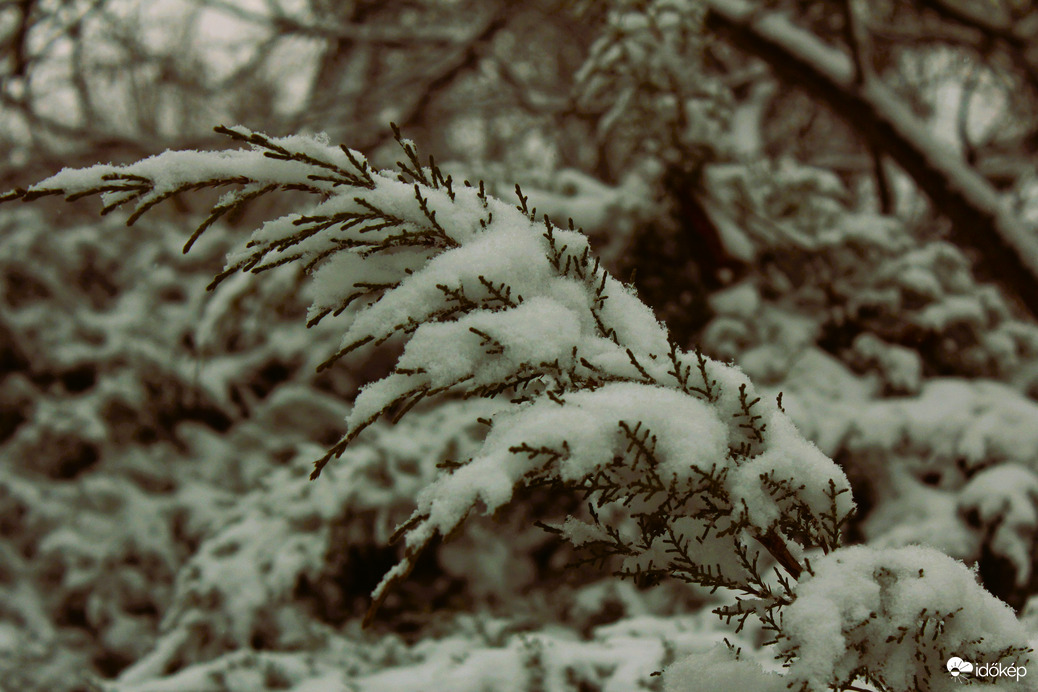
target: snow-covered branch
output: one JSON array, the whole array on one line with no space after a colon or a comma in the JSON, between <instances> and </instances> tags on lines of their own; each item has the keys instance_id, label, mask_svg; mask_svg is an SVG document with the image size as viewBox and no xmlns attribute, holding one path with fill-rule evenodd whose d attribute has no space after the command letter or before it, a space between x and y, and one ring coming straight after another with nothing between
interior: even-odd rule
<instances>
[{"instance_id":1,"label":"snow-covered branch","mask_svg":"<svg viewBox=\"0 0 1038 692\"><path fill-rule=\"evenodd\" d=\"M634 291L610 275L591 254L587 237L574 228L560 229L533 208L517 185L517 204L488 196L483 183L456 183L396 132L404 156L396 171L373 171L361 154L314 137L272 138L240 128L217 128L250 148L223 152L172 151L128 165L69 169L0 200L101 196L105 211L130 207L129 224L165 199L202 188L236 186L216 203L187 245L223 215L267 194L286 189L310 191L316 198L303 208L266 222L232 253L218 281L240 272L258 273L298 261L315 277L310 322L342 319L342 345L322 367L396 339L404 348L391 373L363 388L346 420L346 435L316 464L312 479L379 417L400 418L422 400L450 397L493 399L492 413L476 420L488 430L469 459L444 461L440 474L418 494L416 511L397 531L405 540L404 558L375 588L375 607L411 571L423 549L438 537L450 537L474 511L494 513L513 503L516 490L537 486L583 495L588 510L548 529L584 549L589 563L618 565L617 574L648 583L666 577L736 594L737 600L714 611L740 627L751 616L759 619L790 666L788 683L808 692L865 679L902 686L922 676L949 651L978 660L1024 661L1026 641L1006 606L981 590L966 567L932 551L902 552L841 549L843 528L853 508L847 478L838 466L802 437L778 402L763 399L740 369L679 348ZM948 603L964 603L969 615L954 621Z\"/></svg>"},{"instance_id":2,"label":"snow-covered branch","mask_svg":"<svg viewBox=\"0 0 1038 692\"><path fill-rule=\"evenodd\" d=\"M709 0L708 26L728 36L736 45L768 63L781 78L811 93L848 122L870 146L894 159L931 199L936 211L952 221L954 241L977 254L982 273L1018 297L1032 315L1038 315L1038 237L1007 212L997 192L982 176L937 141L890 90L873 78L857 83L853 63L845 53L830 47L777 12L762 10L760 6L746 0Z\"/></svg>"},{"instance_id":3,"label":"snow-covered branch","mask_svg":"<svg viewBox=\"0 0 1038 692\"><path fill-rule=\"evenodd\" d=\"M852 506L844 473L798 434L776 403L762 400L740 370L678 349L651 311L592 258L587 238L577 230L557 228L531 208L517 186L518 205L487 197L483 185L456 184L434 165L423 166L411 142L398 138L406 156L397 173L371 171L360 154L307 136L276 139L238 129L219 129L252 149L224 152L169 152L126 166L66 170L34 186L4 196L28 200L59 193L71 200L98 194L108 210L132 205L129 223L173 195L206 187L238 186L219 200L187 245L222 215L276 189L309 190L323 199L301 212L268 221L234 254L215 283L239 271L261 272L297 260L315 274L316 296L309 323L346 314L342 346L324 365L401 336L407 344L392 373L366 387L355 401L344 438L317 462L314 477L381 415L399 416L423 399L446 395L491 397L510 402L493 421L480 454L451 468L419 497L417 512L407 527L407 560L389 575L377 595L405 574L422 548L437 535L449 535L478 506L491 513L507 504L518 486L540 484L569 487L594 500L592 521L557 529L598 556L621 555L628 575L667 570L688 581L721 585L744 585L754 578L758 553L770 552L795 578L801 549L834 549ZM783 600L762 582L752 589L759 597Z\"/></svg>"}]
</instances>

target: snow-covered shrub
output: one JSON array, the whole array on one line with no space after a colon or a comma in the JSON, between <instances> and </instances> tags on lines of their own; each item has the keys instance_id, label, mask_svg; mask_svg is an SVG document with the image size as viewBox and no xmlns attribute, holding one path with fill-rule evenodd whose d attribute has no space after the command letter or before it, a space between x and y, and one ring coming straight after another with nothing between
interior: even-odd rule
<instances>
[{"instance_id":1,"label":"snow-covered shrub","mask_svg":"<svg viewBox=\"0 0 1038 692\"><path fill-rule=\"evenodd\" d=\"M304 651L237 651L206 662L193 664L161 679L138 680L124 679L111 686L112 692L201 692L301 690L319 692L342 689L376 692L433 692L447 689L458 692L594 689L612 692L651 692L660 689L657 671L675 660L708 646L720 634L707 613L677 619L642 616L598 627L583 638L558 627L517 627L513 621L480 615L459 618L448 632L411 645L392 634L377 640L352 639L329 630L320 646ZM736 637L733 641L746 645L746 640Z\"/></svg>"},{"instance_id":2,"label":"snow-covered shrub","mask_svg":"<svg viewBox=\"0 0 1038 692\"><path fill-rule=\"evenodd\" d=\"M1033 375L1029 367L1038 334L1032 324L1016 316L997 290L973 279L964 254L943 240L918 240L897 220L850 213L840 201L840 186L818 171L809 209L795 208L783 216L769 207L770 201L797 197L784 191L787 175L754 175L754 168L733 168L714 172L715 191L733 208L746 210L741 222L755 232L764 271L710 297L717 316L703 333L707 352L737 361L754 377L786 392L787 406L809 438L842 462L864 507L853 530L888 544L927 543L973 564L987 552L1011 563L1013 574L994 577L981 568L987 585L1005 598L1010 594L995 583L1030 579L1032 543L1031 530L1013 529L1015 547L1009 551L1006 531L996 529L1004 512L989 510L984 521L957 497L976 473L1013 461L1033 471L1034 447L1028 431L1035 427L1034 406L1016 390L1029 388ZM939 375L998 377L1015 385L944 378ZM1028 504L1025 494L1005 505L1022 509ZM820 346L842 359L842 364L817 351ZM803 171L791 180L812 180Z\"/></svg>"},{"instance_id":3,"label":"snow-covered shrub","mask_svg":"<svg viewBox=\"0 0 1038 692\"><path fill-rule=\"evenodd\" d=\"M102 464L127 446L146 446L177 439L176 428L188 419L224 432L272 391L299 371L312 381L313 364L307 361L313 339L328 338L312 333L311 339L283 338L284 324L295 324L305 308L290 282L271 282L249 287L231 283L205 303L202 290L219 265L226 243L209 244L197 256L181 257L177 237L168 222L141 224L134 235L111 234L112 218L96 225L81 224L54 234L43 216L26 209L5 217L0 238L0 273L4 278L0 304L0 329L11 336L4 345L10 352L0 373L0 445L25 471L64 481ZM290 316L271 320L280 311Z\"/></svg>"},{"instance_id":4,"label":"snow-covered shrub","mask_svg":"<svg viewBox=\"0 0 1038 692\"><path fill-rule=\"evenodd\" d=\"M607 24L577 76L575 94L579 103L590 111L602 113L597 123L596 139L609 143L618 164L646 155L662 158L667 164L696 167L714 158L718 147L722 147L732 108L729 90L706 66L705 48L708 42L702 29L704 5L696 0L654 0L648 1L614 0L607 3Z\"/></svg>"},{"instance_id":5,"label":"snow-covered shrub","mask_svg":"<svg viewBox=\"0 0 1038 692\"><path fill-rule=\"evenodd\" d=\"M161 509L170 504L162 498L157 502L128 477L95 475L73 484L38 485L5 468L0 475L0 519L6 536L18 537L2 541L5 578L0 580L0 618L19 634L0 645L0 672L6 679L9 673L27 666L78 671L97 670L110 676L146 653L156 641L159 614L169 605L174 575L182 560L182 551ZM43 686L43 676L34 683Z\"/></svg>"},{"instance_id":6,"label":"snow-covered shrub","mask_svg":"<svg viewBox=\"0 0 1038 692\"><path fill-rule=\"evenodd\" d=\"M1029 652L1018 645L1027 636L1010 608L977 588L972 574L938 551L915 547L889 551L850 546L820 559L798 587L797 600L784 611L783 629L778 645L791 665L784 676L764 671L758 662L740 659L740 651L723 647L685 659L667 670L667 690L718 691L734 689L779 690L847 689L859 678L879 690L953 690L964 681L943 673L948 661L956 657L968 661L1007 660L1006 667L1017 666ZM1026 689L1026 671L1019 677L976 681L997 683L1000 690Z\"/></svg>"},{"instance_id":7,"label":"snow-covered shrub","mask_svg":"<svg viewBox=\"0 0 1038 692\"><path fill-rule=\"evenodd\" d=\"M204 302L204 287L219 268L227 240L219 238L185 258L175 228L159 214L138 225L133 234L110 232L121 224L113 216L90 224L79 218L58 233L50 216L27 206L9 210L0 221L0 522L0 544L7 581L0 585L0 620L19 636L5 638L0 651L0 676L17 689L61 690L73 678L115 674L144 655L155 644L162 615L171 606L175 575L227 500L227 490L253 488L294 444L290 435L270 435L297 414L297 439L335 440L345 405L337 394L332 416L322 415L321 393L300 382L321 382L333 392L348 391L349 386L313 376L313 332L305 339L281 339L284 324L295 326L306 309L294 287L268 281ZM289 379L306 392L304 404L287 400ZM37 671L20 684L14 674L19 670ZM179 457L216 463L176 463Z\"/></svg>"},{"instance_id":8,"label":"snow-covered shrub","mask_svg":"<svg viewBox=\"0 0 1038 692\"><path fill-rule=\"evenodd\" d=\"M710 351L729 357L759 348L745 363L754 376L782 373L787 362L807 343L817 343L862 373L872 373L889 393L915 393L923 376L952 375L1009 378L1027 376L1022 367L1038 352L1038 329L1018 316L996 287L978 282L970 272L970 262L960 249L929 232L911 229L896 218L855 211L841 182L827 171L783 162L776 164L714 166L708 173L711 191L752 239L761 270L729 290L738 302L718 296L712 298L718 316L705 331L704 340ZM783 324L801 324L795 335L778 334Z\"/></svg>"},{"instance_id":9,"label":"snow-covered shrub","mask_svg":"<svg viewBox=\"0 0 1038 692\"><path fill-rule=\"evenodd\" d=\"M731 280L744 258L727 229L716 225L703 181L704 172L716 161L730 161L744 141L748 129L737 124L733 79L716 68L716 46L702 28L706 5L698 0L602 1L606 22L578 73L571 98L593 116L594 138L597 155L596 175L621 180L626 188L633 177L644 190L651 211L636 216L637 227L612 242L624 250L615 263L607 255L601 258L617 276L628 277L640 296L668 326L674 342L687 348L710 315L706 294Z\"/></svg>"},{"instance_id":10,"label":"snow-covered shrub","mask_svg":"<svg viewBox=\"0 0 1038 692\"><path fill-rule=\"evenodd\" d=\"M788 689L782 677L772 672L765 671L760 663L742 657L742 651L731 646L718 644L711 650L687 656L668 668L665 673L665 692L687 692L692 689L698 692L726 692L733 689L761 692L782 692Z\"/></svg>"},{"instance_id":11,"label":"snow-covered shrub","mask_svg":"<svg viewBox=\"0 0 1038 692\"><path fill-rule=\"evenodd\" d=\"M337 625L364 612L370 591L398 558L397 551L386 545L395 527L409 516L418 491L433 480L443 459L466 453L476 438L470 429L477 417L491 413L486 401L450 402L391 428L374 425L364 445L349 450L345 464L329 467L327 483L311 484L302 466L309 463L316 448L304 446L288 464L271 472L214 525L203 529L200 544L179 572L169 608L163 610L162 638L178 644L160 647L138 667L168 671L243 648L292 650L322 638L325 624ZM413 610L421 602L450 597L451 575L429 570L428 578L443 583L418 585L422 590L407 600ZM528 558L518 545L506 558L519 562ZM453 575L479 581L480 573Z\"/></svg>"},{"instance_id":12,"label":"snow-covered shrub","mask_svg":"<svg viewBox=\"0 0 1038 692\"><path fill-rule=\"evenodd\" d=\"M926 544L979 567L980 575L987 588L1019 609L1035 584L1038 497L1033 493L1038 474L1038 406L1007 384L940 377L925 381L916 397L874 398L849 371L830 359L825 376L842 395L811 390L811 386L786 390L785 406L807 435L817 441L826 452L839 458L849 476L863 510L853 526L870 544L884 546Z\"/></svg>"},{"instance_id":13,"label":"snow-covered shrub","mask_svg":"<svg viewBox=\"0 0 1038 692\"><path fill-rule=\"evenodd\" d=\"M854 212L842 183L825 171L785 163L777 166L717 166L709 172L713 191L755 242L762 270L709 298L716 316L703 332L704 348L714 356L736 360L754 379L786 393L786 406L806 435L839 461L849 477L861 510L849 528L853 535L888 546L924 543L978 566L984 585L1016 607L1022 606L1030 585L1035 541L1028 516L1038 512L1038 505L1026 492L1030 482L1018 483L1011 499L1002 491L987 498L985 512L975 512L979 494L962 495L976 474L992 475L1001 464L1014 462L1018 473L1035 474L1033 448L1028 431L1035 427L1034 406L1019 393L1031 387L1038 332L1031 323L1019 317L995 287L977 282L962 251L923 229L910 229L898 219ZM995 377L1011 385L954 378Z\"/></svg>"},{"instance_id":14,"label":"snow-covered shrub","mask_svg":"<svg viewBox=\"0 0 1038 692\"><path fill-rule=\"evenodd\" d=\"M934 550L914 547L894 550L848 547L816 561L813 574L799 584L797 600L786 611L780 647L792 660L788 678L790 688L807 690L844 687L860 677L883 689L952 690L959 682L943 673L946 662L955 655L970 661L1000 660L1019 664L1031 652L1020 645L1027 637L1010 608L976 586L975 577L961 564ZM1026 689L1026 680L993 680L1004 689Z\"/></svg>"},{"instance_id":15,"label":"snow-covered shrub","mask_svg":"<svg viewBox=\"0 0 1038 692\"><path fill-rule=\"evenodd\" d=\"M214 285L243 271L258 274L296 261L315 275L310 324L341 319L342 345L320 368L395 339L404 347L391 372L363 388L349 413L346 435L316 462L312 479L383 415L399 418L420 402L450 396L483 397L498 403L492 413L475 419L488 430L468 458L449 460L417 496L417 508L396 532L404 539L403 557L375 589L369 619L435 540L455 534L473 512L503 512L520 489L540 487L584 494L588 510L547 528L583 549L589 563L614 566L618 573L647 584L665 577L728 591L738 598L715 611L740 625L756 616L791 661L790 682L812 691L833 683L890 674L865 648L853 646L863 613L847 618L824 608L825 627L847 644L816 649L807 630L786 628L783 612L799 613L800 589L858 576L861 560L840 558L843 528L853 508L843 471L800 435L778 401L762 398L739 369L681 349L631 290L608 274L591 254L586 237L574 229L562 230L531 209L518 187L516 205L487 196L483 185L457 184L431 163L423 166L412 143L397 136L406 156L395 173L371 170L359 153L303 136L275 139L240 129L218 128L251 148L215 153L169 152L126 166L67 170L4 199L100 194L108 209L133 204L132 222L157 203L188 190L234 185L188 242L188 248L213 220L259 196L283 189L312 193L317 202L263 224L231 257ZM964 566L947 560L919 577L925 592L897 609L891 627L927 625L932 601L973 597L981 617L926 639L905 639L899 654L906 659L988 637L1004 606L986 596ZM1001 633L1013 647L990 651L1000 660L1025 654L1026 643L1015 632ZM825 578L797 580L812 574L811 559L826 566ZM898 555L879 551L875 564L900 563ZM248 524L230 527L229 542ZM303 551L303 565L317 559Z\"/></svg>"}]
</instances>

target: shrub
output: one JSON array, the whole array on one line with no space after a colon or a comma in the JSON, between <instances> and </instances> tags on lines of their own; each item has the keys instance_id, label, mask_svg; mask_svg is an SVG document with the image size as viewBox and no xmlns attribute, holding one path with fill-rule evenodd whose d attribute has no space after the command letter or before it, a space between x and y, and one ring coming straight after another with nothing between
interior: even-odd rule
<instances>
[{"instance_id":1,"label":"shrub","mask_svg":"<svg viewBox=\"0 0 1038 692\"><path fill-rule=\"evenodd\" d=\"M854 507L843 470L800 435L778 401L763 399L740 369L680 349L633 290L608 274L590 252L587 239L572 224L562 230L537 213L517 186L517 205L489 197L483 184L456 183L397 133L405 157L396 173L372 170L359 153L310 137L272 138L236 127L217 130L250 147L226 152L170 151L132 164L63 171L26 190L16 190L0 199L102 196L105 212L131 205L130 224L161 201L192 190L233 186L189 240L185 250L219 217L278 189L311 193L317 202L263 224L231 256L213 285L240 273L258 274L297 262L315 277L309 324L341 319L342 345L320 367L396 340L404 349L390 373L366 386L355 400L343 438L315 463L313 479L380 417L400 418L419 402L459 396L497 401L493 414L478 419L488 430L469 459L450 460L417 496L417 509L396 531L404 541L404 557L377 585L368 619L434 540L453 535L473 512L495 513L507 507L521 487L581 492L588 508L547 529L582 548L586 559L644 584L668 578L730 592L735 599L715 611L739 628L751 617L760 620L788 669L783 681L793 689L820 690L864 679L884 689L946 689L954 681L937 670L952 654L974 661L1026 664L1029 651L1022 628L1007 607L983 591L963 565L928 549L843 548L843 529Z\"/></svg>"}]
</instances>

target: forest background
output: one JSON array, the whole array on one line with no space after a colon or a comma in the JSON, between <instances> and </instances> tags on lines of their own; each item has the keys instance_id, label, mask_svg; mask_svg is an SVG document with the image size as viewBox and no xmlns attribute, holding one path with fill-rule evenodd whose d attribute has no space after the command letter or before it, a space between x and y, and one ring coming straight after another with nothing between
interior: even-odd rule
<instances>
[{"instance_id":1,"label":"forest background","mask_svg":"<svg viewBox=\"0 0 1038 692\"><path fill-rule=\"evenodd\" d=\"M391 121L456 179L485 180L490 193L511 201L514 186L561 228L573 218L605 266L656 312L680 347L736 364L847 474L858 507L844 541L881 548L925 544L972 566L981 585L1013 609L1034 644L1038 635L1038 346L1038 9L1027 1L550 1L386 0L379 2L22 0L0 4L0 190L28 186L66 166L128 163L170 149L220 149L233 145L212 127L239 124L273 136L323 132L389 169L401 155ZM712 614L718 594L669 580L615 578L608 561L587 561L539 525L580 509L582 497L532 488L510 510L475 519L425 555L364 631L360 625L372 591L403 553L388 541L445 461L471 456L487 431L472 422L491 410L479 399L420 404L398 423L376 423L313 483L310 464L338 441L359 388L392 369L400 345L316 373L341 334L329 324L304 328L313 291L300 270L287 266L255 282L243 274L205 291L237 238L288 208L293 199L264 197L224 217L184 256L181 246L218 197L205 191L162 204L127 230L127 211L96 218L96 201L3 205L0 215L0 687L13 690L658 689L656 671L727 638L773 668L760 626L734 630Z\"/></svg>"}]
</instances>

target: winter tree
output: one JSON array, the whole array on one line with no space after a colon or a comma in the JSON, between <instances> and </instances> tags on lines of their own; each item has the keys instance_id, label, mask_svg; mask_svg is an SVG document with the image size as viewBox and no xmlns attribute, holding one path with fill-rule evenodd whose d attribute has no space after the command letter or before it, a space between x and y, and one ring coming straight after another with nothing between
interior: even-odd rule
<instances>
[{"instance_id":1,"label":"winter tree","mask_svg":"<svg viewBox=\"0 0 1038 692\"><path fill-rule=\"evenodd\" d=\"M342 80L313 91L302 113L317 117L340 97L354 109L340 126L378 128L357 67L383 65L373 90L391 82L396 59L448 46L444 78L430 77L429 94L466 71L491 70L524 145L564 154L545 134L563 122L588 134L569 169L504 183L516 153L440 164L393 124L390 156L377 138L354 149L323 134L269 135L239 124L215 127L230 148L179 147L128 163L71 167L4 194L5 291L2 449L12 462L2 480L5 619L31 633L26 644L4 634L0 661L23 689L95 685L105 689L390 689L947 690L966 680L992 689L1026 689L1038 630L1032 604L1038 523L1038 407L1030 400L1038 345L1032 161L1034 8L1007 2L979 15L969 3L755 3L739 0L566 3L561 21L594 28L564 97L548 98L528 81L539 62L510 45L555 6L489 9L470 44L412 23L450 28L451 3L355 4L343 15L322 3L260 11L212 3L240 19L306 35L325 27L318 80ZM103 215L141 229L140 237L108 224L42 232L33 208L97 197ZM379 96L419 133L435 129L429 98L406 86ZM98 675L69 682L68 664L40 652L76 632ZM70 325L47 315L47 301L73 302L87 289L96 304ZM12 78L25 73L29 2L14 24ZM97 362L133 362L152 379L117 382ZM157 332L190 345L191 359L164 359ZM160 215L166 201L190 207L204 205L194 220ZM176 257L171 238L179 225L185 257ZM242 218L255 228L246 239L232 229ZM47 580L59 586L50 599L37 592ZM203 282L215 255L227 260Z\"/></svg>"}]
</instances>

